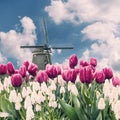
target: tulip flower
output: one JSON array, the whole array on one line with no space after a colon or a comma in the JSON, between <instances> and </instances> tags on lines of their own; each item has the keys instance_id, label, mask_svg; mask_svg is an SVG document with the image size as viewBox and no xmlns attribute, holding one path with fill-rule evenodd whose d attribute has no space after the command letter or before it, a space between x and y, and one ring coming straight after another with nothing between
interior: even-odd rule
<instances>
[{"instance_id":1,"label":"tulip flower","mask_svg":"<svg viewBox=\"0 0 120 120\"><path fill-rule=\"evenodd\" d=\"M28 70L29 74L33 76L35 76L38 70L38 66L36 64L32 63L30 65L29 63Z\"/></svg>"},{"instance_id":2,"label":"tulip flower","mask_svg":"<svg viewBox=\"0 0 120 120\"><path fill-rule=\"evenodd\" d=\"M5 64L1 64L0 67L0 75L6 74L7 72L7 65Z\"/></svg>"},{"instance_id":3,"label":"tulip flower","mask_svg":"<svg viewBox=\"0 0 120 120\"><path fill-rule=\"evenodd\" d=\"M115 87L120 85L120 78L116 77L118 76L113 76L112 79L112 83L114 87L115 85Z\"/></svg>"},{"instance_id":4,"label":"tulip flower","mask_svg":"<svg viewBox=\"0 0 120 120\"><path fill-rule=\"evenodd\" d=\"M97 71L95 74L95 79L97 83L104 83L105 81L105 75L103 71Z\"/></svg>"},{"instance_id":5,"label":"tulip flower","mask_svg":"<svg viewBox=\"0 0 120 120\"><path fill-rule=\"evenodd\" d=\"M40 83L49 81L48 80L48 76L45 70L39 70L37 74L35 80L36 78L36 82L37 81Z\"/></svg>"},{"instance_id":6,"label":"tulip flower","mask_svg":"<svg viewBox=\"0 0 120 120\"><path fill-rule=\"evenodd\" d=\"M28 62L30 61L24 61L23 64L24 66L25 64L26 70L28 70L28 67L30 63Z\"/></svg>"},{"instance_id":7,"label":"tulip flower","mask_svg":"<svg viewBox=\"0 0 120 120\"><path fill-rule=\"evenodd\" d=\"M53 78L57 77L58 73L56 67L53 65L47 64L46 67L46 72L49 78L53 79Z\"/></svg>"},{"instance_id":8,"label":"tulip flower","mask_svg":"<svg viewBox=\"0 0 120 120\"><path fill-rule=\"evenodd\" d=\"M14 74L13 74L11 78L11 84L15 87L20 87L22 83L22 76L18 73Z\"/></svg>"},{"instance_id":9,"label":"tulip flower","mask_svg":"<svg viewBox=\"0 0 120 120\"><path fill-rule=\"evenodd\" d=\"M11 75L15 73L15 69L13 64L11 63L13 62L8 62L7 65L7 70L9 75Z\"/></svg>"},{"instance_id":10,"label":"tulip flower","mask_svg":"<svg viewBox=\"0 0 120 120\"><path fill-rule=\"evenodd\" d=\"M60 65L55 65L57 71L57 75L60 75L61 74L61 70Z\"/></svg>"},{"instance_id":11,"label":"tulip flower","mask_svg":"<svg viewBox=\"0 0 120 120\"><path fill-rule=\"evenodd\" d=\"M97 62L96 58L90 58L90 65L94 66L95 68L97 64Z\"/></svg>"},{"instance_id":12,"label":"tulip flower","mask_svg":"<svg viewBox=\"0 0 120 120\"><path fill-rule=\"evenodd\" d=\"M19 72L20 73L22 77L26 77L26 69L25 65L22 65L21 67L20 65Z\"/></svg>"},{"instance_id":13,"label":"tulip flower","mask_svg":"<svg viewBox=\"0 0 120 120\"><path fill-rule=\"evenodd\" d=\"M113 73L111 68L106 68L108 67L104 68L103 67L103 71L105 75L106 80L107 79L111 79L113 77Z\"/></svg>"},{"instance_id":14,"label":"tulip flower","mask_svg":"<svg viewBox=\"0 0 120 120\"><path fill-rule=\"evenodd\" d=\"M69 69L67 70L63 70L62 73L62 77L66 82L70 81L74 83L76 79L77 75L77 73L75 69Z\"/></svg>"},{"instance_id":15,"label":"tulip flower","mask_svg":"<svg viewBox=\"0 0 120 120\"><path fill-rule=\"evenodd\" d=\"M79 78L80 76L80 81L83 83L88 83L88 84L92 82L94 79L94 73L91 67L89 66L85 67L84 67L80 69L80 73Z\"/></svg>"},{"instance_id":16,"label":"tulip flower","mask_svg":"<svg viewBox=\"0 0 120 120\"><path fill-rule=\"evenodd\" d=\"M85 61L81 60L80 63L80 67L84 67L89 65L89 63Z\"/></svg>"},{"instance_id":17,"label":"tulip flower","mask_svg":"<svg viewBox=\"0 0 120 120\"><path fill-rule=\"evenodd\" d=\"M78 59L76 55L74 54L70 56L69 60L69 64L70 68L74 68L77 64L78 63Z\"/></svg>"}]
</instances>

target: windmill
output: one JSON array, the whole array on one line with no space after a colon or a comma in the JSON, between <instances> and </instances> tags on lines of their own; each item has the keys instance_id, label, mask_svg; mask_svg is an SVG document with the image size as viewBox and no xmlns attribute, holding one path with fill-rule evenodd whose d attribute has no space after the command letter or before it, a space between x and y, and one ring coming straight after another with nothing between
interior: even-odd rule
<instances>
[{"instance_id":1,"label":"windmill","mask_svg":"<svg viewBox=\"0 0 120 120\"><path fill-rule=\"evenodd\" d=\"M44 45L30 46L19 46L22 48L34 48L34 51L32 52L33 54L32 62L36 64L37 64L39 69L44 70L47 63L48 64L52 64L51 58L51 54L50 53L52 52L51 49L73 49L73 47L49 47L48 42L48 37L46 25L44 17L43 18L43 24L44 32L45 40L45 44Z\"/></svg>"}]
</instances>

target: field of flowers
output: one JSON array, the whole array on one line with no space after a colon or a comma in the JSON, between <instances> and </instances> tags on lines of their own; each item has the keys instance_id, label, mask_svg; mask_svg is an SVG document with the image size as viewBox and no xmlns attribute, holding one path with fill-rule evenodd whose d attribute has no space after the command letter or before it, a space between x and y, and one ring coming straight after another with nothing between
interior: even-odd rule
<instances>
[{"instance_id":1,"label":"field of flowers","mask_svg":"<svg viewBox=\"0 0 120 120\"><path fill-rule=\"evenodd\" d=\"M80 60L78 63L78 57L74 54L69 57L69 64L65 66L66 65L57 65L59 64L51 65L46 65L46 70L38 70L38 66L28 61L23 62L19 69L15 69L14 65L10 62L6 64L0 64L0 119L3 120L119 120L120 118L120 78L114 75L111 68L106 67L100 70L96 69L97 64L97 60L91 57L89 61Z\"/></svg>"}]
</instances>

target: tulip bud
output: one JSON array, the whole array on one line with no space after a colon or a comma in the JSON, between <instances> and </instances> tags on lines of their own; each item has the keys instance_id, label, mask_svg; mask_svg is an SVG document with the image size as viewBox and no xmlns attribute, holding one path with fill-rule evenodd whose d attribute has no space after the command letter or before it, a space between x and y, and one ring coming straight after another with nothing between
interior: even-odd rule
<instances>
[{"instance_id":1,"label":"tulip bud","mask_svg":"<svg viewBox=\"0 0 120 120\"><path fill-rule=\"evenodd\" d=\"M13 62L8 62L7 65L7 70L9 75L11 75L15 73L15 69L13 64L11 63Z\"/></svg>"},{"instance_id":2,"label":"tulip bud","mask_svg":"<svg viewBox=\"0 0 120 120\"><path fill-rule=\"evenodd\" d=\"M94 79L94 73L91 67L89 66L87 66L80 69L80 74L79 78L80 76L80 81L83 83L88 83L88 84L92 82Z\"/></svg>"},{"instance_id":3,"label":"tulip bud","mask_svg":"<svg viewBox=\"0 0 120 120\"><path fill-rule=\"evenodd\" d=\"M24 66L25 64L26 70L28 70L28 67L30 63L28 62L30 61L24 61L23 64Z\"/></svg>"},{"instance_id":4,"label":"tulip bud","mask_svg":"<svg viewBox=\"0 0 120 120\"><path fill-rule=\"evenodd\" d=\"M115 77L112 77L112 82L114 87L115 85L115 87L120 85L120 77L119 79L116 75Z\"/></svg>"},{"instance_id":5,"label":"tulip bud","mask_svg":"<svg viewBox=\"0 0 120 120\"><path fill-rule=\"evenodd\" d=\"M81 60L80 63L80 67L84 67L89 65L89 63L85 61Z\"/></svg>"},{"instance_id":6,"label":"tulip bud","mask_svg":"<svg viewBox=\"0 0 120 120\"><path fill-rule=\"evenodd\" d=\"M5 64L1 64L0 67L0 75L6 74L7 72L7 65Z\"/></svg>"},{"instance_id":7,"label":"tulip bud","mask_svg":"<svg viewBox=\"0 0 120 120\"><path fill-rule=\"evenodd\" d=\"M95 79L97 83L104 83L105 81L105 75L103 71L97 71L95 74Z\"/></svg>"},{"instance_id":8,"label":"tulip bud","mask_svg":"<svg viewBox=\"0 0 120 120\"><path fill-rule=\"evenodd\" d=\"M97 64L97 62L96 58L90 58L90 65L94 66L95 68Z\"/></svg>"},{"instance_id":9,"label":"tulip bud","mask_svg":"<svg viewBox=\"0 0 120 120\"><path fill-rule=\"evenodd\" d=\"M26 69L25 65L22 65L21 67L20 65L19 72L23 78L24 77L26 76Z\"/></svg>"},{"instance_id":10,"label":"tulip bud","mask_svg":"<svg viewBox=\"0 0 120 120\"><path fill-rule=\"evenodd\" d=\"M38 70L38 66L36 64L32 63L30 65L29 63L28 70L29 74L33 76L35 76Z\"/></svg>"},{"instance_id":11,"label":"tulip bud","mask_svg":"<svg viewBox=\"0 0 120 120\"><path fill-rule=\"evenodd\" d=\"M47 82L48 80L48 76L45 70L42 71L41 69L40 72L39 70L36 76L36 81L40 82L38 83Z\"/></svg>"},{"instance_id":12,"label":"tulip bud","mask_svg":"<svg viewBox=\"0 0 120 120\"><path fill-rule=\"evenodd\" d=\"M70 68L74 68L77 64L78 63L78 59L76 55L74 54L70 56L69 60L69 64Z\"/></svg>"},{"instance_id":13,"label":"tulip bud","mask_svg":"<svg viewBox=\"0 0 120 120\"><path fill-rule=\"evenodd\" d=\"M56 67L53 65L47 64L46 67L46 72L49 78L53 79L53 78L57 77L58 74L56 73L58 73Z\"/></svg>"},{"instance_id":14,"label":"tulip bud","mask_svg":"<svg viewBox=\"0 0 120 120\"><path fill-rule=\"evenodd\" d=\"M61 69L59 65L55 65L57 71L57 75L60 75L61 73Z\"/></svg>"},{"instance_id":15,"label":"tulip bud","mask_svg":"<svg viewBox=\"0 0 120 120\"><path fill-rule=\"evenodd\" d=\"M14 74L13 74L11 78L11 84L15 87L20 87L22 83L22 76L18 73Z\"/></svg>"},{"instance_id":16,"label":"tulip bud","mask_svg":"<svg viewBox=\"0 0 120 120\"><path fill-rule=\"evenodd\" d=\"M75 69L71 69L67 70L63 70L62 73L62 77L66 82L70 81L74 83L75 83L76 77L77 77L77 73Z\"/></svg>"},{"instance_id":17,"label":"tulip bud","mask_svg":"<svg viewBox=\"0 0 120 120\"><path fill-rule=\"evenodd\" d=\"M103 68L103 72L104 72L106 80L107 79L111 79L113 77L113 73L111 68Z\"/></svg>"}]
</instances>

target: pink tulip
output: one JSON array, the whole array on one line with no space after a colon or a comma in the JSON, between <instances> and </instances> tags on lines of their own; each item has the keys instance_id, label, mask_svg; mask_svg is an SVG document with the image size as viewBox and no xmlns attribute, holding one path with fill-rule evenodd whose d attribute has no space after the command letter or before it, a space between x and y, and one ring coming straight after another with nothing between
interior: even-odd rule
<instances>
[{"instance_id":1,"label":"pink tulip","mask_svg":"<svg viewBox=\"0 0 120 120\"><path fill-rule=\"evenodd\" d=\"M7 70L9 75L11 75L15 73L15 69L13 64L11 63L13 62L8 62L7 65Z\"/></svg>"},{"instance_id":2,"label":"pink tulip","mask_svg":"<svg viewBox=\"0 0 120 120\"><path fill-rule=\"evenodd\" d=\"M91 67L89 66L87 66L80 69L80 74L79 78L80 76L80 81L83 83L88 83L88 84L92 82L94 79L94 73Z\"/></svg>"},{"instance_id":3,"label":"pink tulip","mask_svg":"<svg viewBox=\"0 0 120 120\"><path fill-rule=\"evenodd\" d=\"M26 69L25 65L22 65L21 67L20 65L19 72L20 73L22 77L26 77Z\"/></svg>"},{"instance_id":4,"label":"pink tulip","mask_svg":"<svg viewBox=\"0 0 120 120\"><path fill-rule=\"evenodd\" d=\"M103 67L103 71L105 75L106 80L107 79L111 79L113 77L113 73L111 68L106 68L108 67L104 68Z\"/></svg>"},{"instance_id":5,"label":"pink tulip","mask_svg":"<svg viewBox=\"0 0 120 120\"><path fill-rule=\"evenodd\" d=\"M26 70L28 70L28 67L30 63L28 62L30 61L24 61L23 64L24 66L25 64Z\"/></svg>"},{"instance_id":6,"label":"pink tulip","mask_svg":"<svg viewBox=\"0 0 120 120\"><path fill-rule=\"evenodd\" d=\"M53 65L47 64L46 67L46 72L49 78L53 79L53 78L57 77L58 73L56 67Z\"/></svg>"},{"instance_id":7,"label":"pink tulip","mask_svg":"<svg viewBox=\"0 0 120 120\"><path fill-rule=\"evenodd\" d=\"M120 85L120 77L119 79L116 75L115 77L112 77L112 82L114 87L115 85L115 87Z\"/></svg>"},{"instance_id":8,"label":"pink tulip","mask_svg":"<svg viewBox=\"0 0 120 120\"><path fill-rule=\"evenodd\" d=\"M28 70L29 74L33 76L35 76L38 70L38 66L36 64L32 63L30 65L29 63Z\"/></svg>"},{"instance_id":9,"label":"pink tulip","mask_svg":"<svg viewBox=\"0 0 120 120\"><path fill-rule=\"evenodd\" d=\"M5 64L1 64L0 67L0 75L6 74L7 72L7 65Z\"/></svg>"},{"instance_id":10,"label":"pink tulip","mask_svg":"<svg viewBox=\"0 0 120 120\"><path fill-rule=\"evenodd\" d=\"M63 70L62 72L62 76L63 80L67 81L66 82L70 81L74 83L76 79L77 75L77 73L75 69L70 69L68 70Z\"/></svg>"},{"instance_id":11,"label":"pink tulip","mask_svg":"<svg viewBox=\"0 0 120 120\"><path fill-rule=\"evenodd\" d=\"M55 65L57 71L57 75L60 75L61 73L61 69L60 65Z\"/></svg>"},{"instance_id":12,"label":"pink tulip","mask_svg":"<svg viewBox=\"0 0 120 120\"><path fill-rule=\"evenodd\" d=\"M105 81L105 75L103 71L97 71L95 74L95 79L97 83L104 83Z\"/></svg>"},{"instance_id":13,"label":"pink tulip","mask_svg":"<svg viewBox=\"0 0 120 120\"><path fill-rule=\"evenodd\" d=\"M70 68L74 68L77 64L78 63L78 59L76 55L74 54L70 56L69 60L69 64Z\"/></svg>"},{"instance_id":14,"label":"pink tulip","mask_svg":"<svg viewBox=\"0 0 120 120\"><path fill-rule=\"evenodd\" d=\"M47 82L48 80L48 76L45 70L39 70L36 76L36 81L40 82L38 83Z\"/></svg>"},{"instance_id":15,"label":"pink tulip","mask_svg":"<svg viewBox=\"0 0 120 120\"><path fill-rule=\"evenodd\" d=\"M97 62L96 58L90 58L90 65L94 66L95 68L97 64Z\"/></svg>"},{"instance_id":16,"label":"pink tulip","mask_svg":"<svg viewBox=\"0 0 120 120\"><path fill-rule=\"evenodd\" d=\"M11 83L13 86L14 87L20 87L22 83L22 76L18 73L14 74L13 74L11 78Z\"/></svg>"},{"instance_id":17,"label":"pink tulip","mask_svg":"<svg viewBox=\"0 0 120 120\"><path fill-rule=\"evenodd\" d=\"M85 61L81 60L80 63L80 67L84 67L89 65L89 63Z\"/></svg>"}]
</instances>

